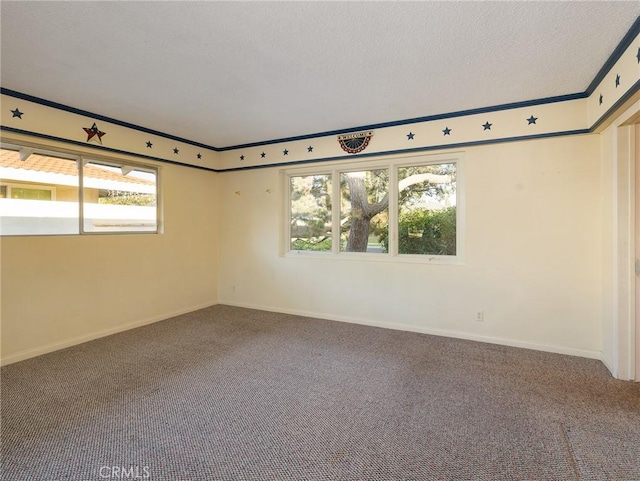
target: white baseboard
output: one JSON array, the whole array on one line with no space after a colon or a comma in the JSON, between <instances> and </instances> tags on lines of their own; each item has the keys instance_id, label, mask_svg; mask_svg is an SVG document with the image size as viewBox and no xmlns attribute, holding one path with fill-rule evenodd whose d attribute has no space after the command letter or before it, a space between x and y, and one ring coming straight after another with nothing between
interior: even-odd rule
<instances>
[{"instance_id":1,"label":"white baseboard","mask_svg":"<svg viewBox=\"0 0 640 481\"><path fill-rule=\"evenodd\" d=\"M372 326L376 327L420 333L475 341L548 352L601 360L602 356L600 351L585 350L553 345L533 343L497 337L477 335L460 331L415 326L403 324L374 321L361 318L335 315L295 309L289 309L257 304L235 302L230 300L220 300L205 303L180 310L103 330L15 353L0 359L0 365L7 365L41 355L121 332L157 322L204 308L219 304L293 315Z\"/></svg>"},{"instance_id":2,"label":"white baseboard","mask_svg":"<svg viewBox=\"0 0 640 481\"><path fill-rule=\"evenodd\" d=\"M359 324L383 328L427 334L488 343L547 352L601 360L603 354L599 351L585 350L553 345L535 343L490 336L485 336L453 330L424 327L420 327L404 324L375 321L359 318L292 309L223 300L219 300L218 304L254 309L272 312L296 315L307 317Z\"/></svg>"},{"instance_id":3,"label":"white baseboard","mask_svg":"<svg viewBox=\"0 0 640 481\"><path fill-rule=\"evenodd\" d=\"M0 365L4 366L10 364L52 352L114 334L157 322L218 304L217 300L209 302L172 312L117 326L107 329L53 343L12 354L0 359Z\"/></svg>"}]
</instances>

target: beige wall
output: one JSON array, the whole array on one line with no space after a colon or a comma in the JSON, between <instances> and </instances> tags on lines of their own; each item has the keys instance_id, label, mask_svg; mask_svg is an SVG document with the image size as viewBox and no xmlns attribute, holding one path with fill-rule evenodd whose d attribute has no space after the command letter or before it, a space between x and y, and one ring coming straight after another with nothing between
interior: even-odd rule
<instances>
[{"instance_id":1,"label":"beige wall","mask_svg":"<svg viewBox=\"0 0 640 481\"><path fill-rule=\"evenodd\" d=\"M161 170L164 206L164 233L159 235L125 235L0 237L1 269L1 288L2 358L4 363L11 362L213 304L217 301L217 232L218 210L216 195L218 180L215 173L185 167L162 165Z\"/></svg>"},{"instance_id":2,"label":"beige wall","mask_svg":"<svg viewBox=\"0 0 640 481\"><path fill-rule=\"evenodd\" d=\"M164 200L164 235L146 235L22 237L1 239L2 359L10 362L219 302L455 336L594 357L599 357L602 346L602 217L601 191L605 168L600 162L600 136L582 135L465 148L466 206L465 265L435 265L349 260L297 259L279 256L282 215L282 189L278 167L219 174L161 163ZM477 310L484 310L485 322L474 321Z\"/></svg>"},{"instance_id":3,"label":"beige wall","mask_svg":"<svg viewBox=\"0 0 640 481\"><path fill-rule=\"evenodd\" d=\"M611 241L604 233L611 229L611 166L600 150L608 145L605 137L593 134L470 147L463 150L466 183L465 248L463 265L436 265L286 257L280 256L280 227L283 215L280 171L278 167L217 174L187 167L160 164L164 197L164 233L160 235L60 236L1 238L2 361L11 362L219 302L474 339L599 358L610 342L607 320L611 318L611 285L605 269ZM474 321L477 310L484 310L485 321Z\"/></svg>"},{"instance_id":4,"label":"beige wall","mask_svg":"<svg viewBox=\"0 0 640 481\"><path fill-rule=\"evenodd\" d=\"M12 362L218 302L467 338L599 358L618 376L620 341L625 339L620 327L620 286L619 232L626 224L620 214L620 174L616 150L617 134L563 135L589 129L623 99L637 81L636 37L589 98L546 103L377 129L364 156L346 156L332 135L219 151L99 120L100 128L110 133L104 146L87 144L78 127L91 122L80 114L1 93L2 100L31 113L23 118L14 118L8 109L0 111L6 142L51 148L72 149L76 153L108 155L108 151L130 152L132 162L161 161L164 196L164 234L152 235L0 237L2 362ZM366 156L423 148L434 155L456 145L463 150L466 182L465 263L459 266L280 256L283 191L278 163L335 159L366 160ZM189 164L211 169L253 168L268 161L273 167L217 174L184 166ZM617 116L610 114L598 132L606 128ZM617 89L612 79L619 73L624 81ZM484 310L484 322L475 322L475 313ZM620 109L638 101L638 91ZM455 135L443 136L445 126L452 128ZM480 127L488 120L493 126L489 132ZM470 147L486 141L501 143ZM417 135L410 141L407 136L410 130ZM32 132L36 137L10 132ZM536 140L508 140L543 137Z\"/></svg>"},{"instance_id":5,"label":"beige wall","mask_svg":"<svg viewBox=\"0 0 640 481\"><path fill-rule=\"evenodd\" d=\"M219 204L225 206L220 219L219 302L454 336L599 358L602 340L601 311L601 175L599 135L581 135L465 148L466 244L465 265L432 265L360 260L320 259L307 256L279 257L280 227L282 220L282 188L277 167L220 174ZM474 321L478 310L484 311L485 322Z\"/></svg>"}]
</instances>

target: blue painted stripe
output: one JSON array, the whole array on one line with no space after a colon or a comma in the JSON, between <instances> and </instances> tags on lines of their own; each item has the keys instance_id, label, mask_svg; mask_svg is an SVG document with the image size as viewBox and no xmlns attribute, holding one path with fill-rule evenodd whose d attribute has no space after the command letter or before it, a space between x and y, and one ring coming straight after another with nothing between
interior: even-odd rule
<instances>
[{"instance_id":1,"label":"blue painted stripe","mask_svg":"<svg viewBox=\"0 0 640 481\"><path fill-rule=\"evenodd\" d=\"M0 125L0 131L4 131L32 136L48 140L50 140L87 147L101 151L105 151L118 154L131 156L185 167L189 167L214 172L218 172L218 170L211 168L169 160L157 157L125 151L117 149L85 143L40 133Z\"/></svg>"},{"instance_id":2,"label":"blue painted stripe","mask_svg":"<svg viewBox=\"0 0 640 481\"><path fill-rule=\"evenodd\" d=\"M616 102L594 123L589 130L593 132L604 122L622 105L634 95L635 95L640 88L640 79L635 82L633 86Z\"/></svg>"},{"instance_id":3,"label":"blue painted stripe","mask_svg":"<svg viewBox=\"0 0 640 481\"><path fill-rule=\"evenodd\" d=\"M585 92L587 95L591 95L595 90L596 88L630 45L634 39L640 32L640 16L639 16L613 52L589 85Z\"/></svg>"},{"instance_id":4,"label":"blue painted stripe","mask_svg":"<svg viewBox=\"0 0 640 481\"><path fill-rule=\"evenodd\" d=\"M407 153L416 153L437 150L447 150L465 147L530 140L563 136L578 135L586 134L590 133L589 129L574 130L522 136L458 143L403 149L352 155L347 155L285 162L274 164L263 164L223 169L216 170L221 173L236 171L287 167L297 165L311 164L323 162L330 162L350 159L357 160L362 158L404 154Z\"/></svg>"},{"instance_id":5,"label":"blue painted stripe","mask_svg":"<svg viewBox=\"0 0 640 481\"><path fill-rule=\"evenodd\" d=\"M165 138L179 142L215 151L219 151L221 149L204 144L172 135L112 118L84 110L62 104L1 87L0 88L0 94L5 95L46 106L76 114L107 122L124 127L153 135Z\"/></svg>"},{"instance_id":6,"label":"blue painted stripe","mask_svg":"<svg viewBox=\"0 0 640 481\"><path fill-rule=\"evenodd\" d=\"M505 104L494 106L472 109L428 116L369 125L292 137L270 140L219 148L185 139L97 114L26 94L0 87L0 93L6 95L61 110L89 117L125 127L191 145L215 151L226 151L274 144L351 133L366 130L440 120L525 107L554 103L578 99L586 98L586 94L578 93Z\"/></svg>"},{"instance_id":7,"label":"blue painted stripe","mask_svg":"<svg viewBox=\"0 0 640 481\"><path fill-rule=\"evenodd\" d=\"M361 131L432 121L493 112L512 109L560 102L585 98L588 96L584 93L571 94L525 101L467 110L408 119L362 126L345 129L328 131L317 133L285 138L276 139L264 141L219 148L219 151L227 151L282 143L350 133Z\"/></svg>"}]
</instances>

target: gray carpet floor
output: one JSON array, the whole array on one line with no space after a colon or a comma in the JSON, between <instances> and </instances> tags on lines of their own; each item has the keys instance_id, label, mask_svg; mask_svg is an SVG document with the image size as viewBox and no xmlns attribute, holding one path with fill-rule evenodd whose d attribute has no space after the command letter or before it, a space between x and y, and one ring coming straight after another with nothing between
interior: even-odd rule
<instances>
[{"instance_id":1,"label":"gray carpet floor","mask_svg":"<svg viewBox=\"0 0 640 481\"><path fill-rule=\"evenodd\" d=\"M213 307L4 367L1 372L2 480L15 481L142 479L153 481L244 480L354 480L406 481L441 480L640 480L640 384L614 380L599 361L508 347L225 306Z\"/></svg>"}]
</instances>

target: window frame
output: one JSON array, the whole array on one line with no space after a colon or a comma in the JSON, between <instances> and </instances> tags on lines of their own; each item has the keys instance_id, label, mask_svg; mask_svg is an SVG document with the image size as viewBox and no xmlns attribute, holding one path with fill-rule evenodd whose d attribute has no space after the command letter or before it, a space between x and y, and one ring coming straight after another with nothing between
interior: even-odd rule
<instances>
[{"instance_id":1,"label":"window frame","mask_svg":"<svg viewBox=\"0 0 640 481\"><path fill-rule=\"evenodd\" d=\"M341 161L280 170L281 180L283 187L283 219L281 232L280 255L287 258L362 260L381 262L395 262L460 265L464 264L465 212L464 152L456 151L451 153L421 154L369 158L358 161ZM415 167L450 163L456 165L456 255L398 254L398 229L399 211L398 168ZM341 193L340 188L340 174L348 172L385 169L389 169L389 187L388 226L389 252L383 253L359 252L348 252L340 251L340 206ZM332 183L331 195L332 213L332 251L295 250L290 248L290 226L288 221L291 217L291 178L310 175L329 175Z\"/></svg>"},{"instance_id":2,"label":"window frame","mask_svg":"<svg viewBox=\"0 0 640 481\"><path fill-rule=\"evenodd\" d=\"M390 215L390 209L392 208L392 204L391 200L392 196L391 186L393 181L391 176L391 172L394 166L384 164L380 166L371 167L368 165L363 166L359 164L355 169L353 166L348 168L337 169L338 183L337 197L338 201L338 227L342 220L342 175L357 172L366 172L384 170L388 170L388 179L387 194L389 197L389 202L386 209L389 211L388 215ZM389 253L356 252L350 252L341 250L341 236L339 231L337 236L338 240L338 253L343 254L360 254L369 255L373 254L380 255L384 255ZM388 216L389 224L392 219Z\"/></svg>"},{"instance_id":3,"label":"window frame","mask_svg":"<svg viewBox=\"0 0 640 481\"><path fill-rule=\"evenodd\" d=\"M8 142L0 142L0 149L20 152L24 150L28 152L25 162L31 154L55 157L76 162L78 173L78 196L77 200L78 206L78 232L70 233L47 233L39 234L35 233L5 234L0 231L0 238L19 237L80 236L155 235L164 233L164 224L162 216L163 210L162 179L162 167L158 165L153 165L121 159L112 156L62 149L23 142ZM156 217L155 230L94 231L94 232L84 230L84 176L83 171L84 165L92 162L116 168L124 167L147 172L155 173ZM54 197L56 187L52 187ZM3 185L7 185L11 182L2 182Z\"/></svg>"},{"instance_id":4,"label":"window frame","mask_svg":"<svg viewBox=\"0 0 640 481\"><path fill-rule=\"evenodd\" d=\"M284 226L288 234L291 232L291 223L292 215L290 207L291 203L291 177L299 177L312 175L315 176L328 175L331 182L331 188L329 194L333 200L334 194L334 179L330 170L321 169L321 170L310 173L305 173L299 174L293 173L287 176L285 189L286 203L286 212ZM306 251L291 249L291 237L285 239L284 252L290 251L297 252L314 252L320 254L330 253L331 251ZM332 250L335 237L334 238L333 228L335 224L335 217L336 213L332 203L331 226L332 224Z\"/></svg>"}]
</instances>

